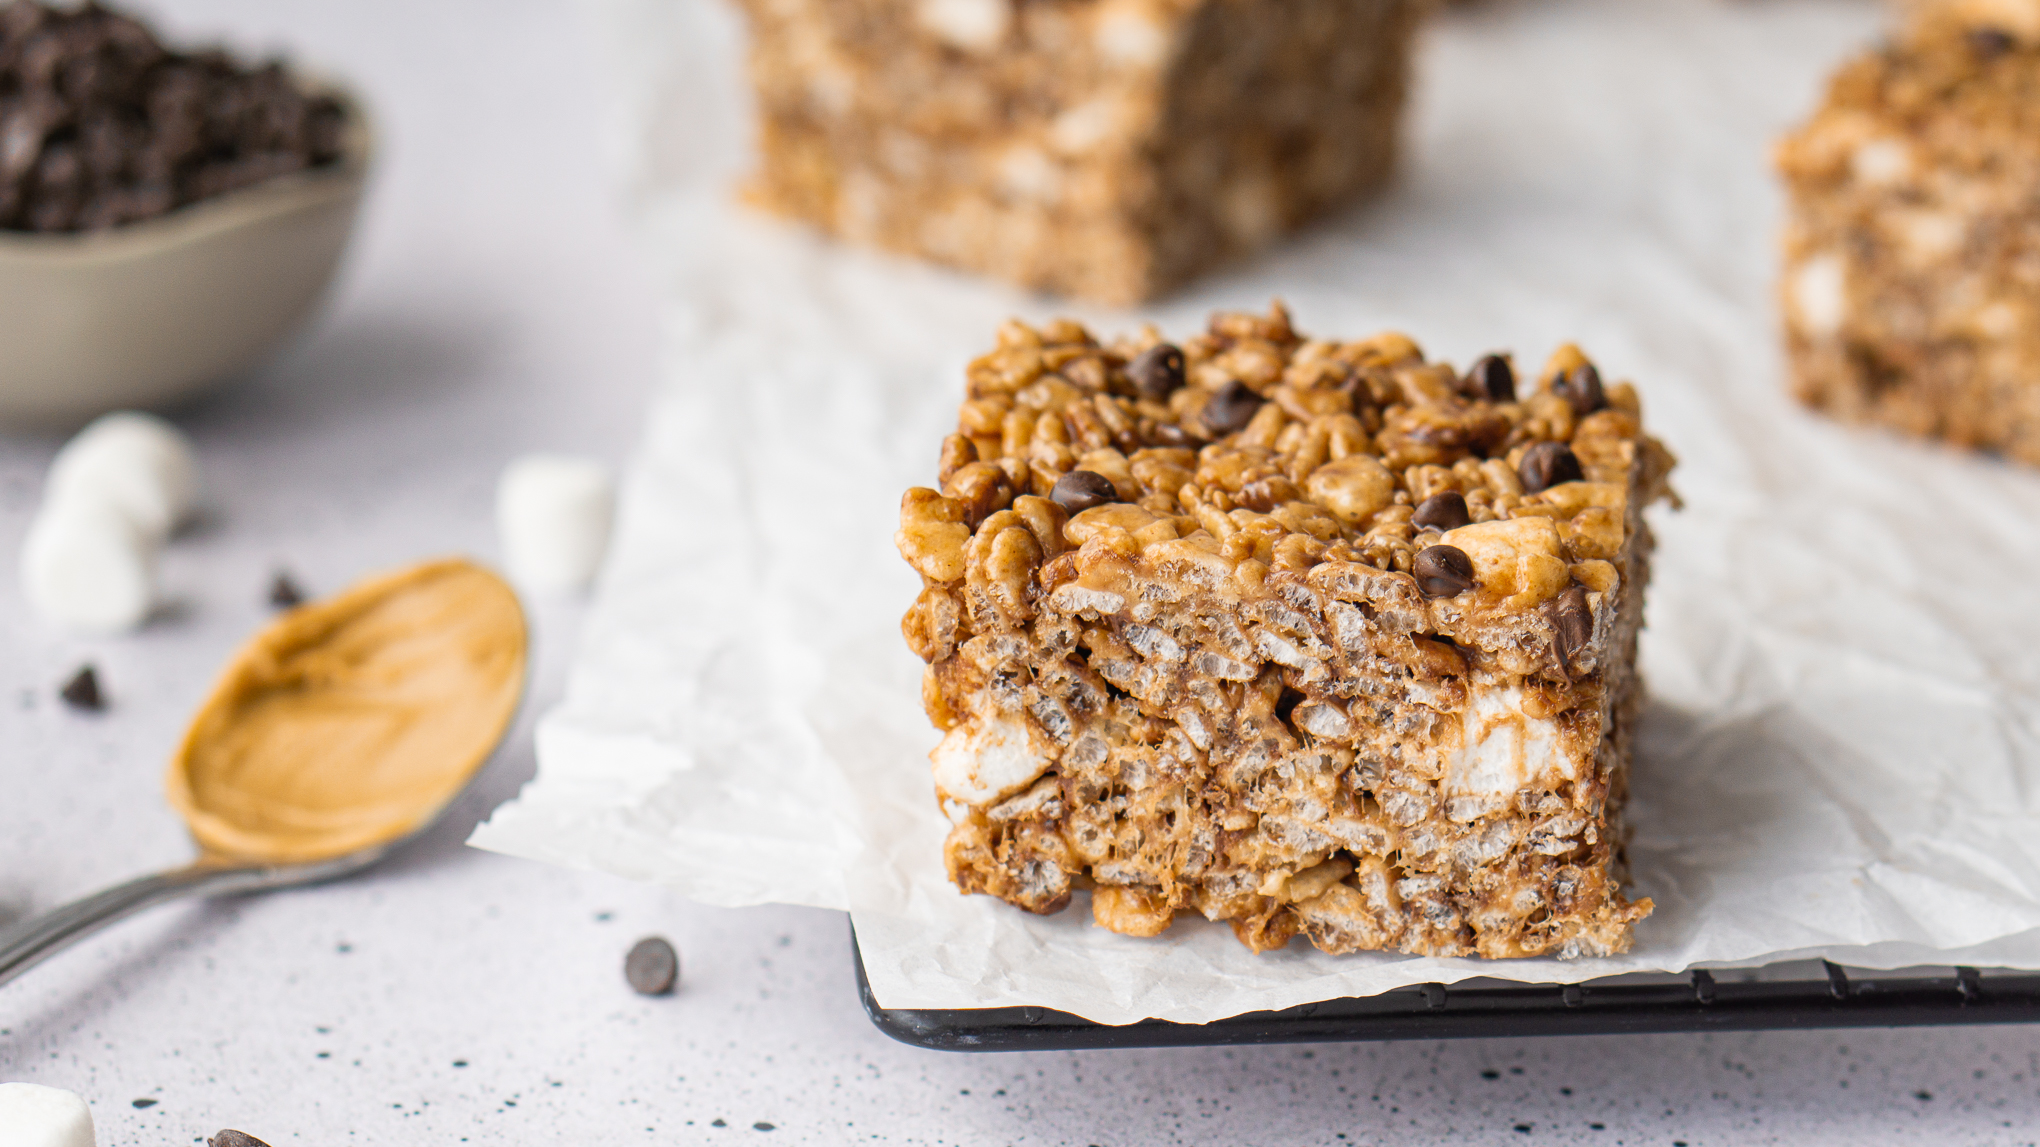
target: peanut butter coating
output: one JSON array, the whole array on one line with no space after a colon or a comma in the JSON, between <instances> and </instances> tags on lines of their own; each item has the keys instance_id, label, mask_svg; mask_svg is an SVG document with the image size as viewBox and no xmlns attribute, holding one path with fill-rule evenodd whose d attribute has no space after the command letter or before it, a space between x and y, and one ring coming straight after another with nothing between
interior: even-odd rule
<instances>
[{"instance_id":1,"label":"peanut butter coating","mask_svg":"<svg viewBox=\"0 0 2040 1147\"><path fill-rule=\"evenodd\" d=\"M400 838L429 821L458 793L490 754L514 717L525 677L526 625L515 594L499 577L464 560L437 560L364 582L334 598L290 611L248 642L231 660L173 757L167 783L169 798L207 854L289 863L327 859Z\"/></svg>"}]
</instances>

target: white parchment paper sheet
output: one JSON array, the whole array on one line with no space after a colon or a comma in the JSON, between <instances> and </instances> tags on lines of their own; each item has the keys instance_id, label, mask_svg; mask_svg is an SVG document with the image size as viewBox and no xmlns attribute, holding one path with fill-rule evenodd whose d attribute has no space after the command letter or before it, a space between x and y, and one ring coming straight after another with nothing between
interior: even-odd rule
<instances>
[{"instance_id":1,"label":"white parchment paper sheet","mask_svg":"<svg viewBox=\"0 0 2040 1147\"><path fill-rule=\"evenodd\" d=\"M961 390L961 367L1009 313L1042 318L1062 309L969 278L829 246L724 205L746 138L732 25L714 5L613 0L607 12L648 114L639 171L646 232L671 286L668 362L626 490L621 528L565 702L541 726L538 778L473 837L481 847L658 882L717 905L783 902L851 909L876 997L890 1007L1049 1006L1113 1024L1154 1016L1188 1022L1477 974L1543 982L1817 953L1864 967L1961 962L2040 966L2040 474L1818 420L1784 398L1770 287L1780 201L1768 171L1768 141L1809 109L1828 68L1874 36L1880 12L1864 0L1527 0L1441 17L1425 37L1406 167L1385 197L1144 313L1076 313L1107 331L1150 319L1183 332L1219 305L1257 308L1282 295L1303 330L1351 337L1397 327L1455 363L1504 347L1532 363L1569 338L1644 392L1647 422L1680 454L1684 512L1656 514L1661 544L1643 654L1651 695L1631 787L1635 889L1658 903L1626 958L1568 963L1324 956L1302 945L1255 957L1219 926L1184 920L1161 940L1127 940L1091 926L1085 901L1040 919L947 885L924 755L936 739L918 708L918 670L896 627L918 584L890 544L900 491L927 482Z\"/></svg>"}]
</instances>

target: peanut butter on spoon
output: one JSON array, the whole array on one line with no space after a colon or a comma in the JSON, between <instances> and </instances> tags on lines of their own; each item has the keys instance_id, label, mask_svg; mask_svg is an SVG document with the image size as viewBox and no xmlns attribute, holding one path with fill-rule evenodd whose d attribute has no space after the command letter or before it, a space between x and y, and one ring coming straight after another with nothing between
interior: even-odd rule
<instances>
[{"instance_id":1,"label":"peanut butter on spoon","mask_svg":"<svg viewBox=\"0 0 2040 1147\"><path fill-rule=\"evenodd\" d=\"M337 879L367 868L431 824L478 772L510 727L525 683L526 627L516 596L498 576L465 561L450 558L370 579L332 599L294 609L263 630L234 655L173 757L167 780L169 802L186 818L201 855L187 865L128 881L0 929L0 986L47 956L116 919L182 897L263 891Z\"/></svg>"},{"instance_id":2,"label":"peanut butter on spoon","mask_svg":"<svg viewBox=\"0 0 2040 1147\"><path fill-rule=\"evenodd\" d=\"M173 757L167 780L168 797L206 853L276 863L302 863L335 857L404 837L427 823L456 796L492 751L514 717L525 679L526 628L515 593L496 575L463 560L439 560L366 581L333 598L294 609L251 640L231 660Z\"/></svg>"}]
</instances>

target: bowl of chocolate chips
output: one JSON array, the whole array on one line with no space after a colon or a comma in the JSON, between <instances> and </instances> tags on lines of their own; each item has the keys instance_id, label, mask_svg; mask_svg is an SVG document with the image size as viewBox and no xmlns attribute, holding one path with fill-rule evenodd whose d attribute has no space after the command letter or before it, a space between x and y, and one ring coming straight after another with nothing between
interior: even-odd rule
<instances>
[{"instance_id":1,"label":"bowl of chocolate chips","mask_svg":"<svg viewBox=\"0 0 2040 1147\"><path fill-rule=\"evenodd\" d=\"M172 50L141 21L93 3L68 8L15 0L0 8L0 348L0 422L61 427L115 408L165 406L243 374L279 348L308 318L336 272L356 217L369 159L369 131L359 106L339 87L295 74L278 62L247 65L220 49Z\"/></svg>"}]
</instances>

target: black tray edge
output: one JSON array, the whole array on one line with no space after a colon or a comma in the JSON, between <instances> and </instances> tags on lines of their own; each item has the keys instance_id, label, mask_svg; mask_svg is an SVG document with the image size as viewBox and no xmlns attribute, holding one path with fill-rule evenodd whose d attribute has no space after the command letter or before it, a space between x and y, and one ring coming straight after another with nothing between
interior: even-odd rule
<instances>
[{"instance_id":1,"label":"black tray edge","mask_svg":"<svg viewBox=\"0 0 2040 1147\"><path fill-rule=\"evenodd\" d=\"M1428 983L1368 997L1336 999L1278 1011L1249 1013L1199 1025L1153 1020L1113 1027L1037 1006L978 1009L888 1009L874 999L853 927L852 944L860 1000L878 1030L907 1045L942 1051L1031 1051L1644 1033L2025 1023L2040 1022L2040 974L1953 967L1947 976L1891 978L1891 973L1846 969L1825 961L1825 979L1740 982L1695 969L1681 983L1645 985L1589 981L1584 984L1456 987Z\"/></svg>"}]
</instances>

